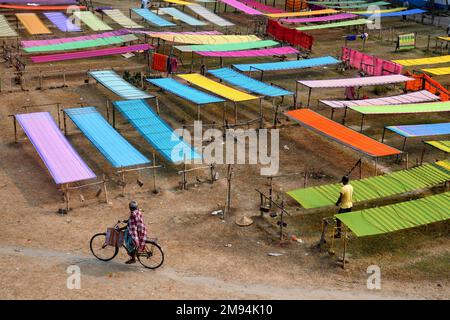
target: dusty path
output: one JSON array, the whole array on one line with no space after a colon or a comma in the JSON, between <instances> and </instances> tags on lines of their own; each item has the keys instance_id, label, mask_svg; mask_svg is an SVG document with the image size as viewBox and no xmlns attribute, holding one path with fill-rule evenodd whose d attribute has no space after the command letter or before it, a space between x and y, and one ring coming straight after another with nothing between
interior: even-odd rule
<instances>
[{"instance_id":1,"label":"dusty path","mask_svg":"<svg viewBox=\"0 0 450 320\"><path fill-rule=\"evenodd\" d=\"M152 279L153 288L138 280L132 284L133 290L147 293L149 298L156 294L165 296L164 292L153 292L154 286L163 286L169 284L179 287L217 293L219 298L225 296L232 298L283 299L409 299L412 297L400 296L389 296L360 291L346 291L334 289L319 289L263 285L249 285L241 283L225 281L214 277L191 275L181 272L174 268L165 266L156 271L146 270L139 266L126 266L120 261L102 262L90 256L71 252L58 251L11 246L0 246L0 255L19 260L30 259L31 264L47 263L51 260L50 266L57 267L73 265L78 265L82 273L82 292L85 285L90 288L91 284L99 285L108 285L111 291L126 285L128 281L127 277L119 277L111 284L107 275L116 273L131 274L140 274ZM67 289L68 294L74 293Z\"/></svg>"}]
</instances>

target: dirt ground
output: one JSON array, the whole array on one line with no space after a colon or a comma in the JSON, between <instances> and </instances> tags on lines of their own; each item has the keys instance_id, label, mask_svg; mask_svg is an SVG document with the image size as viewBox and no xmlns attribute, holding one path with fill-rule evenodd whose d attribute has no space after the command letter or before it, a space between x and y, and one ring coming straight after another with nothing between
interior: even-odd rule
<instances>
[{"instance_id":1,"label":"dirt ground","mask_svg":"<svg viewBox=\"0 0 450 320\"><path fill-rule=\"evenodd\" d=\"M450 235L448 222L383 236L352 240L348 246L349 260L344 270L337 261L342 252L342 244L338 242L335 256L311 249L320 238L321 218L334 215L334 208L310 212L301 209L284 192L304 186L303 171L308 171L308 186L335 182L357 162L362 155L289 122L281 116L280 143L280 174L291 174L274 180L275 196L284 200L291 215L286 218L285 241L279 241L276 220L268 216L260 217L258 189L268 192L267 179L260 176L258 165L235 165L232 183L232 212L222 220L210 212L224 207L226 195L226 166L218 166L219 180L212 184L208 182L208 170L189 173L189 190L178 190L180 168L169 164L158 156L157 163L165 165L157 173L158 194L152 193L152 173L145 170L139 178L135 172L128 175L124 196L113 168L77 129L68 120L69 140L94 172L100 176L105 173L108 183L109 203L102 203L102 195L96 199L97 187L90 187L71 193L73 209L66 215L57 214L59 209L64 207L63 194L54 183L35 151L19 128L19 143L14 143L13 121L9 115L30 111L50 111L57 120L56 103L67 109L82 104L96 106L106 116L106 100L113 101L118 97L92 82L86 83L86 69L107 68L148 72L144 57L112 57L42 65L27 64L27 69L32 75L24 92L16 85L0 94L0 124L3 129L0 135L0 216L3 226L0 238L0 298L7 299L448 299L450 295ZM125 265L126 255L123 251L113 261L105 263L98 260L89 252L89 241L93 234L104 231L118 220L127 218L127 205L132 198L139 202L152 237L157 237L164 249L166 259L162 267L154 271L145 269L139 265ZM428 36L444 35L445 29L410 21L404 22L395 19L384 24L381 40L379 31L371 31L364 51L387 59L429 56L434 53L424 51ZM148 85L147 90L161 100L161 117L176 129L196 119L196 107L182 100ZM353 70L342 72L332 66L264 75L264 80L291 90L295 89L295 80L349 77L356 74ZM379 140L384 125L448 121L448 114L368 117L364 133ZM338 55L343 44L344 30L310 32L316 37L312 56ZM389 28L398 33L418 32L417 49L402 53L395 53ZM152 158L152 149L124 119L117 115L119 131L147 157ZM343 90L313 91L311 108L328 117L330 110L316 105L317 99L343 98ZM71 265L79 265L81 274L81 290L67 290L67 267ZM378 265L381 269L381 290L368 290L366 285L369 265ZM222 122L222 107L213 105L202 108L202 119L205 123ZM243 121L257 118L259 110L258 103L245 103L239 107L239 119ZM421 141L412 139L407 146L410 166L418 162L422 148ZM223 16L239 24L235 31L243 33L253 25L243 23L246 17L229 9ZM404 168L407 163L386 159L379 163L379 170L386 172ZM126 9L137 5L138 1L112 1L94 1L95 6L108 5ZM387 200L393 202L444 191L441 187ZM372 160L363 157L363 177L372 176L375 169ZM235 219L244 215L252 218L255 222L249 227L237 227ZM271 102L264 101L264 116L269 127L272 120ZM60 87L62 69L75 71L66 79L68 87ZM441 153L429 149L424 160L444 159ZM401 139L390 134L385 143L397 147L401 147ZM359 128L359 117L351 112L347 122L354 128ZM39 71L55 73L44 78L44 89L39 91ZM401 86L390 87L383 95L401 94ZM190 70L190 57L183 57L182 73ZM12 69L1 63L0 68L4 80ZM244 59L225 60L225 65L255 60ZM360 93L375 97L374 88L367 88ZM444 76L435 78L448 87L450 79ZM206 61L208 68L216 68L218 61ZM286 98L282 106L292 106L292 98ZM200 59L192 66L198 72ZM361 49L361 41L350 45ZM300 238L301 242L290 240L292 235ZM141 188L136 182L138 178L145 183ZM230 109L227 116L231 120L234 116ZM338 122L342 115L338 112L335 118ZM300 102L307 102L305 93ZM276 61L270 58L256 60ZM281 253L273 257L268 253Z\"/></svg>"}]
</instances>

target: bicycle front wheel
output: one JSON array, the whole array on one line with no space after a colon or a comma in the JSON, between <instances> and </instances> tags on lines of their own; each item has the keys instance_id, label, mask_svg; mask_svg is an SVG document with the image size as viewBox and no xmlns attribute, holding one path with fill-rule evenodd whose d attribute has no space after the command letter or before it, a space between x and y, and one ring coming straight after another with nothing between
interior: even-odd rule
<instances>
[{"instance_id":1,"label":"bicycle front wheel","mask_svg":"<svg viewBox=\"0 0 450 320\"><path fill-rule=\"evenodd\" d=\"M140 263L146 268L151 269L155 269L159 267L163 264L164 260L164 254L162 248L156 243L152 241L146 240L145 250L141 251L138 252L137 257Z\"/></svg>"},{"instance_id":2,"label":"bicycle front wheel","mask_svg":"<svg viewBox=\"0 0 450 320\"><path fill-rule=\"evenodd\" d=\"M90 249L93 255L98 259L102 261L109 261L113 259L117 254L119 249L117 247L111 246L105 244L106 240L106 233L98 233L91 238L90 243Z\"/></svg>"}]
</instances>

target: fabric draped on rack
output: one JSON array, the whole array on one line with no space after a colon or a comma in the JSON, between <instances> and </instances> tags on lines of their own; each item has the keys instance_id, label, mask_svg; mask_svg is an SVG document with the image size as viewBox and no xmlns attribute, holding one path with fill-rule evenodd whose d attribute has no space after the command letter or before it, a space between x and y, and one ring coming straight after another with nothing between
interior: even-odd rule
<instances>
[{"instance_id":1,"label":"fabric draped on rack","mask_svg":"<svg viewBox=\"0 0 450 320\"><path fill-rule=\"evenodd\" d=\"M395 74L401 74L402 70L402 66L398 64L391 61L384 60L375 56L372 56L347 47L342 47L342 56L341 60L356 69L364 72L368 75L375 76Z\"/></svg>"},{"instance_id":2,"label":"fabric draped on rack","mask_svg":"<svg viewBox=\"0 0 450 320\"><path fill-rule=\"evenodd\" d=\"M408 81L406 82L405 89L411 91L427 90L430 92L439 96L441 101L450 101L450 92L446 89L438 82L425 74L413 74L407 71L406 75L416 80Z\"/></svg>"},{"instance_id":3,"label":"fabric draped on rack","mask_svg":"<svg viewBox=\"0 0 450 320\"><path fill-rule=\"evenodd\" d=\"M154 53L152 59L152 69L158 71L162 72L166 72L168 67L168 56L166 55L161 54L157 53Z\"/></svg>"},{"instance_id":4,"label":"fabric draped on rack","mask_svg":"<svg viewBox=\"0 0 450 320\"><path fill-rule=\"evenodd\" d=\"M307 50L311 50L314 40L312 36L308 34L298 30L289 28L284 26L278 22L274 20L269 20L267 25L266 32L277 40L289 43L289 44L294 46L298 46Z\"/></svg>"}]
</instances>

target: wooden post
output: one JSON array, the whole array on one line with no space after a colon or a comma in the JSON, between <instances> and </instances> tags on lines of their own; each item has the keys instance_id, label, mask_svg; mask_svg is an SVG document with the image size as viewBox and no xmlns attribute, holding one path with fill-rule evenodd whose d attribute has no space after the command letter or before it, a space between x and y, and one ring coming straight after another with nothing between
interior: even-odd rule
<instances>
[{"instance_id":1,"label":"wooden post","mask_svg":"<svg viewBox=\"0 0 450 320\"><path fill-rule=\"evenodd\" d=\"M238 103L234 102L235 117L235 124L237 124L238 118L237 104Z\"/></svg>"},{"instance_id":2,"label":"wooden post","mask_svg":"<svg viewBox=\"0 0 450 320\"><path fill-rule=\"evenodd\" d=\"M261 97L259 102L260 112L260 129L264 128L263 127L263 110L262 103L262 99Z\"/></svg>"},{"instance_id":3,"label":"wooden post","mask_svg":"<svg viewBox=\"0 0 450 320\"><path fill-rule=\"evenodd\" d=\"M359 179L362 179L362 158L360 159L359 170Z\"/></svg>"},{"instance_id":4,"label":"wooden post","mask_svg":"<svg viewBox=\"0 0 450 320\"><path fill-rule=\"evenodd\" d=\"M63 121L64 131L64 135L67 136L67 126L66 115L64 111L63 113Z\"/></svg>"},{"instance_id":5,"label":"wooden post","mask_svg":"<svg viewBox=\"0 0 450 320\"><path fill-rule=\"evenodd\" d=\"M104 192L105 194L105 203L107 204L109 203L108 198L107 188L106 183L106 178L104 173L103 176L103 184L102 182Z\"/></svg>"},{"instance_id":6,"label":"wooden post","mask_svg":"<svg viewBox=\"0 0 450 320\"><path fill-rule=\"evenodd\" d=\"M304 188L308 187L307 186L308 179L308 175L307 170L305 170L304 175Z\"/></svg>"},{"instance_id":7,"label":"wooden post","mask_svg":"<svg viewBox=\"0 0 450 320\"><path fill-rule=\"evenodd\" d=\"M108 124L110 120L110 115L109 110L110 106L109 108L109 101L107 98L106 102L106 106L107 120Z\"/></svg>"},{"instance_id":8,"label":"wooden post","mask_svg":"<svg viewBox=\"0 0 450 320\"><path fill-rule=\"evenodd\" d=\"M157 191L156 184L156 158L155 151L153 151L153 173L152 171L153 175L153 190L154 188L153 192L156 193L157 193L158 189Z\"/></svg>"},{"instance_id":9,"label":"wooden post","mask_svg":"<svg viewBox=\"0 0 450 320\"><path fill-rule=\"evenodd\" d=\"M65 193L64 191L66 202L66 212L69 212L70 208L70 202L69 204L70 199L69 192L69 188L68 184L66 184Z\"/></svg>"},{"instance_id":10,"label":"wooden post","mask_svg":"<svg viewBox=\"0 0 450 320\"><path fill-rule=\"evenodd\" d=\"M61 107L60 108L61 104L59 103L55 104L57 105L57 116L58 124L58 128L61 129L61 121L60 117Z\"/></svg>"},{"instance_id":11,"label":"wooden post","mask_svg":"<svg viewBox=\"0 0 450 320\"><path fill-rule=\"evenodd\" d=\"M115 109L114 104L112 110L113 124L113 128L115 129L116 128L115 125L115 119L116 121L115 117L116 119L115 114Z\"/></svg>"},{"instance_id":12,"label":"wooden post","mask_svg":"<svg viewBox=\"0 0 450 320\"><path fill-rule=\"evenodd\" d=\"M228 164L227 171L227 191L226 204L224 212L224 214L221 219L225 219L225 215L227 215L230 213L231 207L231 189L232 173L233 169L231 164Z\"/></svg>"},{"instance_id":13,"label":"wooden post","mask_svg":"<svg viewBox=\"0 0 450 320\"><path fill-rule=\"evenodd\" d=\"M309 107L310 102L311 98L312 88L309 88L308 98L307 107Z\"/></svg>"},{"instance_id":14,"label":"wooden post","mask_svg":"<svg viewBox=\"0 0 450 320\"><path fill-rule=\"evenodd\" d=\"M298 82L296 81L295 87L294 102L294 108L298 107L297 106L298 100Z\"/></svg>"},{"instance_id":15,"label":"wooden post","mask_svg":"<svg viewBox=\"0 0 450 320\"><path fill-rule=\"evenodd\" d=\"M14 134L15 138L15 142L17 145L18 141L17 126L16 118L13 114L12 118L13 118Z\"/></svg>"},{"instance_id":16,"label":"wooden post","mask_svg":"<svg viewBox=\"0 0 450 320\"><path fill-rule=\"evenodd\" d=\"M385 138L386 128L385 126L383 130L381 142L383 143Z\"/></svg>"},{"instance_id":17,"label":"wooden post","mask_svg":"<svg viewBox=\"0 0 450 320\"><path fill-rule=\"evenodd\" d=\"M157 114L160 115L160 111L159 102L158 98L156 98L156 102Z\"/></svg>"},{"instance_id":18,"label":"wooden post","mask_svg":"<svg viewBox=\"0 0 450 320\"><path fill-rule=\"evenodd\" d=\"M121 171L122 183L122 196L125 197L125 183L126 185L125 178L125 172L123 168L124 167L121 167L122 173Z\"/></svg>"},{"instance_id":19,"label":"wooden post","mask_svg":"<svg viewBox=\"0 0 450 320\"><path fill-rule=\"evenodd\" d=\"M375 161L375 176L379 175L378 174L378 159L376 156Z\"/></svg>"},{"instance_id":20,"label":"wooden post","mask_svg":"<svg viewBox=\"0 0 450 320\"><path fill-rule=\"evenodd\" d=\"M423 141L424 144L423 147L421 154L420 166L421 165L423 164L426 148L426 143Z\"/></svg>"},{"instance_id":21,"label":"wooden post","mask_svg":"<svg viewBox=\"0 0 450 320\"><path fill-rule=\"evenodd\" d=\"M346 259L347 243L347 229L344 234L344 244L343 255L343 259L342 257L343 261L342 268L345 269Z\"/></svg>"},{"instance_id":22,"label":"wooden post","mask_svg":"<svg viewBox=\"0 0 450 320\"><path fill-rule=\"evenodd\" d=\"M360 132L364 131L363 130L364 120L364 116L366 115L362 114L360 128Z\"/></svg>"}]
</instances>

